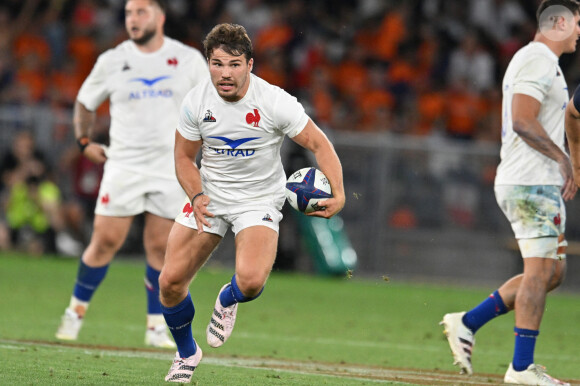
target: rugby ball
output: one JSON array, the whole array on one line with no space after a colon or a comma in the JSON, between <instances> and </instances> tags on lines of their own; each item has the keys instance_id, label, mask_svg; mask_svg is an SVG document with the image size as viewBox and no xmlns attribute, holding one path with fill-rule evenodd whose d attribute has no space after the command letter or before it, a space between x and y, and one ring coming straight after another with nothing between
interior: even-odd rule
<instances>
[{"instance_id":1,"label":"rugby ball","mask_svg":"<svg viewBox=\"0 0 580 386\"><path fill-rule=\"evenodd\" d=\"M320 210L324 210L324 207L319 206L318 202L326 199L332 197L331 188L330 184L326 176L319 170L313 167L303 168L291 174L287 180L285 192L287 200L292 207L299 212L308 213Z\"/></svg>"}]
</instances>

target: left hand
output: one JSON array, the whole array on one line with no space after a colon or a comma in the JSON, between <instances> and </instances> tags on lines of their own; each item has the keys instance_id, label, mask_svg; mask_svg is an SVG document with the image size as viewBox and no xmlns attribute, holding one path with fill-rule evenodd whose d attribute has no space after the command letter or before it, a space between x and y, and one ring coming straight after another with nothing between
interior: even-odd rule
<instances>
[{"instance_id":1,"label":"left hand","mask_svg":"<svg viewBox=\"0 0 580 386\"><path fill-rule=\"evenodd\" d=\"M345 195L337 195L322 201L318 201L318 205L325 208L324 210L315 211L310 213L306 213L306 215L311 216L326 218L330 218L335 215L342 210L345 204Z\"/></svg>"},{"instance_id":2,"label":"left hand","mask_svg":"<svg viewBox=\"0 0 580 386\"><path fill-rule=\"evenodd\" d=\"M572 165L570 161L567 157L563 157L563 159L559 162L559 166L560 172L564 180L562 188L561 187L562 198L566 201L573 199L577 191L578 187L575 182L574 179Z\"/></svg>"}]
</instances>

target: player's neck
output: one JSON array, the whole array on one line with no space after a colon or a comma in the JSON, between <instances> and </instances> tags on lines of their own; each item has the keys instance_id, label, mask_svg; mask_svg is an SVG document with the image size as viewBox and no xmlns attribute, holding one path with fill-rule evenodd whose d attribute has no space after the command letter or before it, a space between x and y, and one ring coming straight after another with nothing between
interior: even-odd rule
<instances>
[{"instance_id":1,"label":"player's neck","mask_svg":"<svg viewBox=\"0 0 580 386\"><path fill-rule=\"evenodd\" d=\"M164 41L164 37L163 33L159 33L155 35L152 38L144 44L135 44L139 51L143 52L144 53L150 53L158 51L163 45Z\"/></svg>"},{"instance_id":2,"label":"player's neck","mask_svg":"<svg viewBox=\"0 0 580 386\"><path fill-rule=\"evenodd\" d=\"M555 41L547 38L546 36L539 32L537 32L535 36L533 41L536 42L540 42L544 44L558 57L560 57L564 52L564 43L559 41Z\"/></svg>"}]
</instances>

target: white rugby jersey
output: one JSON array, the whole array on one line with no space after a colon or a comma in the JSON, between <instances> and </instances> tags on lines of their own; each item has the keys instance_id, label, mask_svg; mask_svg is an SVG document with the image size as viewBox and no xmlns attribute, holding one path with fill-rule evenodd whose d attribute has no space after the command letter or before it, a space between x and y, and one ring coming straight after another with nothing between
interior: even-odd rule
<instances>
[{"instance_id":1,"label":"white rugby jersey","mask_svg":"<svg viewBox=\"0 0 580 386\"><path fill-rule=\"evenodd\" d=\"M152 53L142 53L133 41L128 40L100 55L92 71L82 86L76 99L92 112L106 99L110 97L110 144L107 163L109 167L116 167L156 177L176 178L173 155L175 128L177 124L180 105L186 93L203 79L210 78L207 63L200 51L164 36L164 43L160 49Z\"/></svg>"},{"instance_id":2,"label":"white rugby jersey","mask_svg":"<svg viewBox=\"0 0 580 386\"><path fill-rule=\"evenodd\" d=\"M561 186L563 182L557 162L542 154L528 145L513 131L512 112L512 100L514 94L523 94L531 96L540 102L541 106L537 119L554 143L564 151L564 140L565 136L564 119L566 106L569 100L569 94L563 73L558 64L558 57L545 44L538 42L531 42L516 53L508 66L503 81L502 132L501 161L498 167L495 181L495 185L554 185Z\"/></svg>"},{"instance_id":3,"label":"white rugby jersey","mask_svg":"<svg viewBox=\"0 0 580 386\"><path fill-rule=\"evenodd\" d=\"M225 203L246 203L254 201L268 201L281 208L284 202L284 191L286 178L281 161L280 150L285 134L292 138L303 130L309 119L302 106L295 98L279 87L270 84L250 73L250 84L246 95L238 102L228 102L221 98L209 78L189 92L183 102L177 129L184 138L194 141L203 140L202 148L201 173L204 190L211 192L210 198Z\"/></svg>"}]
</instances>

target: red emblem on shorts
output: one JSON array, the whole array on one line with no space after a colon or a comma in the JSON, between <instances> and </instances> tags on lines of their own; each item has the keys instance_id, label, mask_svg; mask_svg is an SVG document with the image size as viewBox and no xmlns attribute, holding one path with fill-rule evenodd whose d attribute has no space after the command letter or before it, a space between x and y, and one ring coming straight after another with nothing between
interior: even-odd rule
<instances>
[{"instance_id":1,"label":"red emblem on shorts","mask_svg":"<svg viewBox=\"0 0 580 386\"><path fill-rule=\"evenodd\" d=\"M185 217L189 217L193 211L193 209L190 203L186 203L182 211L184 214L185 212Z\"/></svg>"},{"instance_id":2,"label":"red emblem on shorts","mask_svg":"<svg viewBox=\"0 0 580 386\"><path fill-rule=\"evenodd\" d=\"M101 197L101 204L106 205L108 204L110 200L109 198L109 194L107 192L105 195Z\"/></svg>"},{"instance_id":3,"label":"red emblem on shorts","mask_svg":"<svg viewBox=\"0 0 580 386\"><path fill-rule=\"evenodd\" d=\"M254 127L258 127L259 122L261 117L258 111L258 109L254 109L254 114L251 113L251 112L246 115L246 122L249 124L253 124Z\"/></svg>"},{"instance_id":4,"label":"red emblem on shorts","mask_svg":"<svg viewBox=\"0 0 580 386\"><path fill-rule=\"evenodd\" d=\"M555 225L560 225L561 223L561 218L559 213L557 216L555 216L553 220Z\"/></svg>"}]
</instances>

